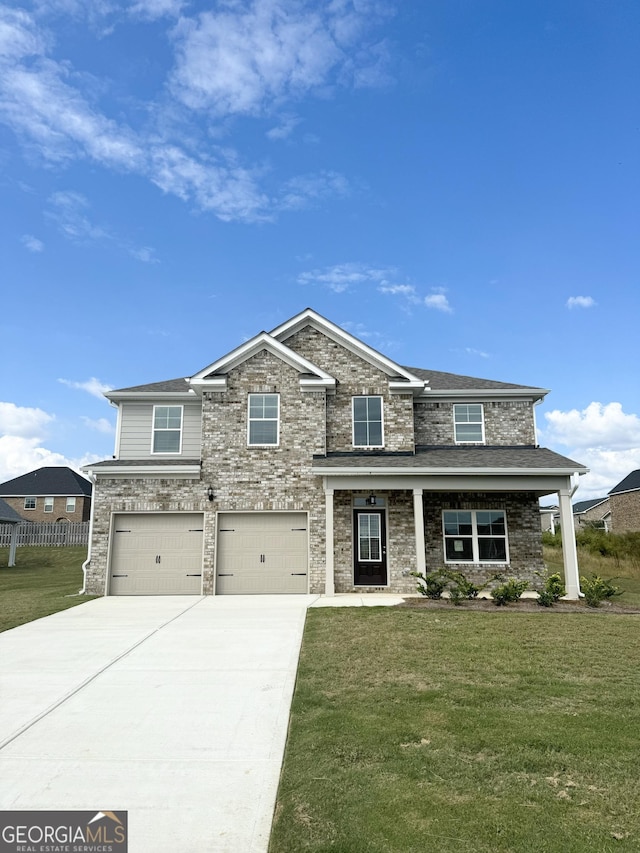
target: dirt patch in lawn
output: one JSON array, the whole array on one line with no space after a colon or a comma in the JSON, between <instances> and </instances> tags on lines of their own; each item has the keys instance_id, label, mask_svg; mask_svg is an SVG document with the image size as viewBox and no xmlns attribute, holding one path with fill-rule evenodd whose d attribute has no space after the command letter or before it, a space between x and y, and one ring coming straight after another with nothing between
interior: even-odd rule
<instances>
[{"instance_id":1,"label":"dirt patch in lawn","mask_svg":"<svg viewBox=\"0 0 640 853\"><path fill-rule=\"evenodd\" d=\"M503 606L496 606L492 599L484 598L470 599L459 605L454 605L447 599L432 599L425 597L412 597L407 599L398 607L416 609L468 611L479 612L485 611L496 612L548 613L553 612L561 613L628 614L640 615L640 608L633 605L627 605L615 602L605 601L597 608L588 607L583 601L560 601L551 607L543 607L537 604L536 599L523 599L518 602Z\"/></svg>"}]
</instances>

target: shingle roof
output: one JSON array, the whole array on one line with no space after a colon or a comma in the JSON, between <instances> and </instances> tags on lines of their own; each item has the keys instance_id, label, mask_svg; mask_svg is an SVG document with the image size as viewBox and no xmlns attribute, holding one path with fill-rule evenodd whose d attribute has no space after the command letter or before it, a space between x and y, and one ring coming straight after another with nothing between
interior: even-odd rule
<instances>
[{"instance_id":1,"label":"shingle roof","mask_svg":"<svg viewBox=\"0 0 640 853\"><path fill-rule=\"evenodd\" d=\"M607 502L608 498L606 495L605 497L600 497L600 498L584 500L585 501L579 501L573 504L573 514L579 514L585 512L601 503Z\"/></svg>"},{"instance_id":2,"label":"shingle roof","mask_svg":"<svg viewBox=\"0 0 640 853\"><path fill-rule=\"evenodd\" d=\"M428 381L429 387L434 390L477 390L521 389L541 390L533 386L527 386L461 375L438 371L432 371L420 368L404 367L409 371L421 379Z\"/></svg>"},{"instance_id":3,"label":"shingle roof","mask_svg":"<svg viewBox=\"0 0 640 853\"><path fill-rule=\"evenodd\" d=\"M187 392L191 389L186 379L182 376L181 378L173 379L157 382L117 389L113 389L113 393L138 392L168 392L172 393L179 392Z\"/></svg>"},{"instance_id":4,"label":"shingle roof","mask_svg":"<svg viewBox=\"0 0 640 853\"><path fill-rule=\"evenodd\" d=\"M0 499L0 523L9 523L11 524L23 522L25 520L10 506L4 500Z\"/></svg>"},{"instance_id":5,"label":"shingle roof","mask_svg":"<svg viewBox=\"0 0 640 853\"><path fill-rule=\"evenodd\" d=\"M640 468L631 473L609 491L609 495L630 491L640 490Z\"/></svg>"},{"instance_id":6,"label":"shingle roof","mask_svg":"<svg viewBox=\"0 0 640 853\"><path fill-rule=\"evenodd\" d=\"M162 459L110 459L86 465L85 468L91 470L102 467L106 468L111 467L115 467L119 468L124 467L170 467L181 466L186 467L200 464L200 458L187 459L179 458Z\"/></svg>"},{"instance_id":7,"label":"shingle roof","mask_svg":"<svg viewBox=\"0 0 640 853\"><path fill-rule=\"evenodd\" d=\"M67 467L44 467L0 484L0 495L9 496L53 496L57 495L72 496L91 496L92 490L92 484L86 478Z\"/></svg>"},{"instance_id":8,"label":"shingle roof","mask_svg":"<svg viewBox=\"0 0 640 853\"><path fill-rule=\"evenodd\" d=\"M546 448L535 447L485 446L464 447L456 446L425 446L416 448L416 454L370 453L357 453L331 454L325 457L314 457L313 465L314 469L355 469L376 469L391 468L400 470L423 469L441 470L445 469L514 470L569 470L576 471L585 470L583 465Z\"/></svg>"}]
</instances>

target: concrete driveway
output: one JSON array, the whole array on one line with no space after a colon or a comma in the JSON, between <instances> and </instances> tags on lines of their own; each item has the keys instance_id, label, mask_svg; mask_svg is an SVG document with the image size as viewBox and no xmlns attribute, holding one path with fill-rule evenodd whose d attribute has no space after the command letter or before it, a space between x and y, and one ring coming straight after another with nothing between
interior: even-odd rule
<instances>
[{"instance_id":1,"label":"concrete driveway","mask_svg":"<svg viewBox=\"0 0 640 853\"><path fill-rule=\"evenodd\" d=\"M277 596L181 597L105 597L0 634L0 810L128 810L130 853L186 853L192 851L242 853L266 850L279 777L306 609L318 596Z\"/></svg>"}]
</instances>

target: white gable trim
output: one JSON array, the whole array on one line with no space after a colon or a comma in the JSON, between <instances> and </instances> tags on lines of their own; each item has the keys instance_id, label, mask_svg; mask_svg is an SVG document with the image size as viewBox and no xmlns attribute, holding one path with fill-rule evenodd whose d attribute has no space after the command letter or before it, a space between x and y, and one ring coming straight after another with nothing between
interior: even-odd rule
<instances>
[{"instance_id":1,"label":"white gable trim","mask_svg":"<svg viewBox=\"0 0 640 853\"><path fill-rule=\"evenodd\" d=\"M302 312L274 329L271 333L272 337L280 341L285 341L303 328L309 325L388 375L392 381L389 382L390 391L397 393L409 392L416 393L423 391L426 383L403 367L394 362L311 309L307 308Z\"/></svg>"},{"instance_id":2,"label":"white gable trim","mask_svg":"<svg viewBox=\"0 0 640 853\"><path fill-rule=\"evenodd\" d=\"M320 389L335 390L336 379L265 332L261 332L257 336L246 342L190 378L189 382L192 387L198 390L226 390L228 373L235 368L261 351L265 349L283 361L301 374L300 385L303 390L315 390Z\"/></svg>"}]
</instances>

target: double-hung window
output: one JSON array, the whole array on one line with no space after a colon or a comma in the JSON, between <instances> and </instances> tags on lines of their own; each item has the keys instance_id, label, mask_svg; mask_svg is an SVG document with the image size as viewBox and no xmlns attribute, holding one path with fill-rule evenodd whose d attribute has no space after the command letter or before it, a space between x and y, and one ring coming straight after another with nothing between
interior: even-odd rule
<instances>
[{"instance_id":1,"label":"double-hung window","mask_svg":"<svg viewBox=\"0 0 640 853\"><path fill-rule=\"evenodd\" d=\"M383 425L382 396L358 396L352 398L353 402L353 447L383 447Z\"/></svg>"},{"instance_id":2,"label":"double-hung window","mask_svg":"<svg viewBox=\"0 0 640 853\"><path fill-rule=\"evenodd\" d=\"M176 406L156 405L153 411L153 437L152 452L157 454L170 453L181 453L183 406Z\"/></svg>"},{"instance_id":3,"label":"double-hung window","mask_svg":"<svg viewBox=\"0 0 640 853\"><path fill-rule=\"evenodd\" d=\"M269 394L251 393L248 399L248 446L277 446L279 442L279 394Z\"/></svg>"},{"instance_id":4,"label":"double-hung window","mask_svg":"<svg viewBox=\"0 0 640 853\"><path fill-rule=\"evenodd\" d=\"M502 510L448 510L443 512L443 527L445 558L448 563L468 562L473 563L504 563L508 561L506 513Z\"/></svg>"},{"instance_id":5,"label":"double-hung window","mask_svg":"<svg viewBox=\"0 0 640 853\"><path fill-rule=\"evenodd\" d=\"M32 496L27 496L24 500L24 510L35 510L37 501L36 497Z\"/></svg>"},{"instance_id":6,"label":"double-hung window","mask_svg":"<svg viewBox=\"0 0 640 853\"><path fill-rule=\"evenodd\" d=\"M483 405L479 403L477 404L455 404L453 408L454 416L454 424L455 440L456 444L467 443L484 443L484 430Z\"/></svg>"},{"instance_id":7,"label":"double-hung window","mask_svg":"<svg viewBox=\"0 0 640 853\"><path fill-rule=\"evenodd\" d=\"M76 497L70 496L66 498L66 512L71 513L75 512L76 506Z\"/></svg>"},{"instance_id":8,"label":"double-hung window","mask_svg":"<svg viewBox=\"0 0 640 853\"><path fill-rule=\"evenodd\" d=\"M44 512L53 512L54 506L54 497L44 497Z\"/></svg>"}]
</instances>

